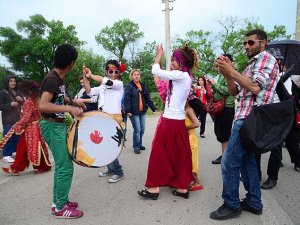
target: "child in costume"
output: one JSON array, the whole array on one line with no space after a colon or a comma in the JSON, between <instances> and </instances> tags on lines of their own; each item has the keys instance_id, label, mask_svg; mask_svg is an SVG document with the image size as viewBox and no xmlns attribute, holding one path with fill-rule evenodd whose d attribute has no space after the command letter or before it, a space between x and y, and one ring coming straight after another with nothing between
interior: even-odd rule
<instances>
[{"instance_id":1,"label":"child in costume","mask_svg":"<svg viewBox=\"0 0 300 225\"><path fill-rule=\"evenodd\" d=\"M23 81L20 86L20 90L26 99L22 107L22 111L23 113L21 118L14 126L16 135L21 135L18 144L15 158L15 162L7 168L2 168L4 172L13 174L17 175L27 167L28 167L30 162L32 163L36 174L45 172L51 169L51 165L47 148L46 144L43 138L42 138L39 126L39 121L41 117L41 113L38 109L38 105L40 90L38 84L32 81Z\"/></svg>"}]
</instances>

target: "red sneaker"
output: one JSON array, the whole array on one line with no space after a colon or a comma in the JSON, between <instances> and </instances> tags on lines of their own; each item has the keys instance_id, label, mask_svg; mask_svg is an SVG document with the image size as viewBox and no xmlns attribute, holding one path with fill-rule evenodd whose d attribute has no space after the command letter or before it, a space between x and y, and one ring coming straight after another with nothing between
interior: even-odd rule
<instances>
[{"instance_id":1,"label":"red sneaker","mask_svg":"<svg viewBox=\"0 0 300 225\"><path fill-rule=\"evenodd\" d=\"M68 201L66 204L74 208L78 208L78 203L76 202L72 202ZM51 211L53 215L55 214L55 210L56 206L55 204L52 204Z\"/></svg>"},{"instance_id":2,"label":"red sneaker","mask_svg":"<svg viewBox=\"0 0 300 225\"><path fill-rule=\"evenodd\" d=\"M56 210L54 213L54 215L57 217L55 218L62 219L73 219L81 217L83 214L83 212L71 206L67 203L66 203L63 208L63 209L57 212Z\"/></svg>"}]
</instances>

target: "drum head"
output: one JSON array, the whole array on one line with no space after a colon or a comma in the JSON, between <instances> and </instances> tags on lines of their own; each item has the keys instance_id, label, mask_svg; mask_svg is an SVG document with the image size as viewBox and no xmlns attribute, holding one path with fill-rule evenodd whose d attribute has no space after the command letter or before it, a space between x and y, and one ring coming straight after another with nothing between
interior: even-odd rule
<instances>
[{"instance_id":1,"label":"drum head","mask_svg":"<svg viewBox=\"0 0 300 225\"><path fill-rule=\"evenodd\" d=\"M117 158L121 152L124 142L124 136L123 131L119 123L108 114L101 112L95 111L85 113L83 117L76 118L72 124L68 133L67 143L69 152L73 160L78 164L82 166L91 167L101 167L105 166L109 164Z\"/></svg>"}]
</instances>

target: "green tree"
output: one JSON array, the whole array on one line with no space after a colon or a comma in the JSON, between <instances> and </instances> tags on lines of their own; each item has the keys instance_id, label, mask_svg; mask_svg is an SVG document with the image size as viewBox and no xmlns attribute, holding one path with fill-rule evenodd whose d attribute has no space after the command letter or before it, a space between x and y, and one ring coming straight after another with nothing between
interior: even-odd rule
<instances>
[{"instance_id":1,"label":"green tree","mask_svg":"<svg viewBox=\"0 0 300 225\"><path fill-rule=\"evenodd\" d=\"M73 25L65 27L61 21L48 21L40 14L31 15L29 20L20 20L16 23L17 31L9 27L0 27L0 37L4 38L0 42L0 53L5 56L12 65L14 70L22 72L25 78L41 81L44 76L53 66L53 61L54 51L57 45L64 43L70 43L79 48L84 42L80 41L76 36L77 34Z\"/></svg>"},{"instance_id":2,"label":"green tree","mask_svg":"<svg viewBox=\"0 0 300 225\"><path fill-rule=\"evenodd\" d=\"M255 29L260 29L264 30L267 34L269 42L275 40L289 39L293 36L288 34L287 33L285 26L281 25L275 25L271 31L265 29L263 25L256 21L258 20L245 18L246 19L241 19L237 17L225 17L227 18L217 20L221 26L222 30L218 33L218 37L220 44L220 48L223 53L229 53L233 55L235 62L236 67L239 71L243 71L247 65L248 59L245 53L243 46L245 35L248 31Z\"/></svg>"},{"instance_id":3,"label":"green tree","mask_svg":"<svg viewBox=\"0 0 300 225\"><path fill-rule=\"evenodd\" d=\"M144 36L143 32L139 31L139 27L138 24L133 22L128 19L123 19L114 23L112 27L110 27L106 26L105 28L101 29L99 33L95 36L96 42L100 45L107 51L113 54L117 57L119 61L124 62L125 62L125 56L124 58L126 47L130 46L129 45L129 44L137 42L138 40Z\"/></svg>"},{"instance_id":4,"label":"green tree","mask_svg":"<svg viewBox=\"0 0 300 225\"><path fill-rule=\"evenodd\" d=\"M214 47L214 40L212 36L212 32L200 30L198 31L191 30L185 34L185 38L180 38L178 37L175 41L175 48L182 47L186 45L186 44L190 47L196 49L198 54L198 72L193 75L197 76L209 73L215 73L213 62L216 56L215 54Z\"/></svg>"},{"instance_id":5,"label":"green tree","mask_svg":"<svg viewBox=\"0 0 300 225\"><path fill-rule=\"evenodd\" d=\"M66 85L71 96L72 97L74 97L79 87L79 79L81 75L82 77L82 68L83 64L87 65L91 70L94 74L100 75L104 76L104 69L105 63L106 61L104 57L96 54L91 50L92 49L88 50L80 49L78 53L78 57L76 61L75 65L72 71L66 76L65 81ZM100 85L93 82L91 83L95 86L99 86Z\"/></svg>"},{"instance_id":6,"label":"green tree","mask_svg":"<svg viewBox=\"0 0 300 225\"><path fill-rule=\"evenodd\" d=\"M156 42L151 42L153 43L146 43L142 50L138 51L135 56L134 58L129 65L130 65L130 69L136 69L134 68L140 69L141 73L141 81L145 83L147 88L149 92L157 92L157 90L154 82L152 73L151 72L151 66L153 63L154 58L156 53Z\"/></svg>"}]
</instances>

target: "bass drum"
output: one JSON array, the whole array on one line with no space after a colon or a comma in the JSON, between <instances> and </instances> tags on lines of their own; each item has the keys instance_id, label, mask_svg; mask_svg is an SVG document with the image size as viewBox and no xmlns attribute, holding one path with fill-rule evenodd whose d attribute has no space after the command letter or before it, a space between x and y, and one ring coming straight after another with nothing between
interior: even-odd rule
<instances>
[{"instance_id":1,"label":"bass drum","mask_svg":"<svg viewBox=\"0 0 300 225\"><path fill-rule=\"evenodd\" d=\"M73 161L82 166L89 167L94 167L96 168L105 166L109 164L115 160L120 154L124 144L124 136L123 131L119 123L113 118L108 114L102 112L96 111L92 111L83 114L85 116L76 118L70 126L67 138L67 144L69 152Z\"/></svg>"}]
</instances>

